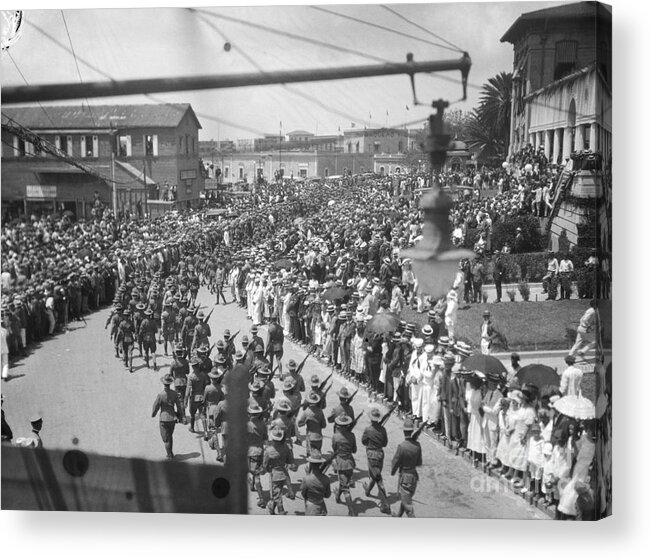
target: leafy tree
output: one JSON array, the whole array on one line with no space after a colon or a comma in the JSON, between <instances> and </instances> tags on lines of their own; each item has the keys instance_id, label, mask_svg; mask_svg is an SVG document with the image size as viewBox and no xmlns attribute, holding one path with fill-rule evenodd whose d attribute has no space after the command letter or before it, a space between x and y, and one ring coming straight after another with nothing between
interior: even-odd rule
<instances>
[{"instance_id":1,"label":"leafy tree","mask_svg":"<svg viewBox=\"0 0 651 560\"><path fill-rule=\"evenodd\" d=\"M466 140L470 147L478 150L480 159L485 159L497 157L505 157L508 149L510 129L512 78L512 73L503 72L489 79L482 88L479 105L471 114L466 125Z\"/></svg>"}]
</instances>

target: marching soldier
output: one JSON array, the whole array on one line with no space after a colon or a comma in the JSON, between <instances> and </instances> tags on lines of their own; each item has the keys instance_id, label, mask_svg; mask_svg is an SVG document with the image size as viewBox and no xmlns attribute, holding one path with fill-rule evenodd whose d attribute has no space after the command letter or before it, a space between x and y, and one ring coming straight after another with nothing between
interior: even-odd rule
<instances>
[{"instance_id":1,"label":"marching soldier","mask_svg":"<svg viewBox=\"0 0 651 560\"><path fill-rule=\"evenodd\" d=\"M254 402L262 408L263 412L262 418L266 421L269 420L272 408L271 401L265 397L263 393L264 385L261 380L256 380L248 384L250 395L249 402Z\"/></svg>"},{"instance_id":2,"label":"marching soldier","mask_svg":"<svg viewBox=\"0 0 651 560\"><path fill-rule=\"evenodd\" d=\"M174 351L174 357L170 367L170 374L173 378L174 388L182 402L184 401L186 392L187 380L190 370L190 366L188 361L185 357L185 349L178 344Z\"/></svg>"},{"instance_id":3,"label":"marching soldier","mask_svg":"<svg viewBox=\"0 0 651 560\"><path fill-rule=\"evenodd\" d=\"M266 508L266 501L264 497L261 479L263 463L264 449L264 443L268 437L266 425L262 418L264 411L257 403L250 403L247 409L249 415L249 419L247 424L248 442L248 450L247 454L249 467L249 474L251 475L250 486L250 490L257 492L258 496L257 506L261 508Z\"/></svg>"},{"instance_id":4,"label":"marching soldier","mask_svg":"<svg viewBox=\"0 0 651 560\"><path fill-rule=\"evenodd\" d=\"M140 335L140 328L141 324L145 317L144 313L146 309L145 303L140 302L135 305L135 311L133 314L132 318L137 336L139 353L140 357L144 356L143 355L143 348L142 339Z\"/></svg>"},{"instance_id":5,"label":"marching soldier","mask_svg":"<svg viewBox=\"0 0 651 560\"><path fill-rule=\"evenodd\" d=\"M336 394L338 395L340 401L339 404L334 407L331 412L327 419L329 423L333 423L337 417L343 414L351 418L355 417L353 409L350 403L352 396L346 387L342 387Z\"/></svg>"},{"instance_id":6,"label":"marching soldier","mask_svg":"<svg viewBox=\"0 0 651 560\"><path fill-rule=\"evenodd\" d=\"M278 362L278 369L281 380L283 372L282 364L284 337L283 328L278 323L278 316L275 312L271 317L271 323L268 329L267 348L267 354L269 361L269 366L273 371L274 361L274 357Z\"/></svg>"},{"instance_id":7,"label":"marching soldier","mask_svg":"<svg viewBox=\"0 0 651 560\"><path fill-rule=\"evenodd\" d=\"M405 436L405 440L399 444L392 461L391 475L395 475L399 471L399 487L400 507L398 511L394 516L399 517L406 513L408 517L415 517L412 501L417 486L418 478L417 467L422 465L422 450L419 442L412 438L414 427L413 422L409 419L405 419L403 427L403 432Z\"/></svg>"},{"instance_id":8,"label":"marching soldier","mask_svg":"<svg viewBox=\"0 0 651 560\"><path fill-rule=\"evenodd\" d=\"M285 441L285 433L280 427L274 427L269 434L270 442L265 449L263 457L263 472L269 472L271 480L271 499L267 506L269 513L274 516L277 508L278 513L282 515L286 515L282 499L282 494L283 488L287 487L287 497L292 500L296 497L291 487L291 481L287 469L296 470L293 453L291 447Z\"/></svg>"},{"instance_id":9,"label":"marching soldier","mask_svg":"<svg viewBox=\"0 0 651 560\"><path fill-rule=\"evenodd\" d=\"M227 420L226 422L228 402L226 398L227 389L225 385L222 389L224 393L224 398L217 404L214 417L215 435L210 442L210 446L217 451L216 461L223 463L226 461L226 456Z\"/></svg>"},{"instance_id":10,"label":"marching soldier","mask_svg":"<svg viewBox=\"0 0 651 560\"><path fill-rule=\"evenodd\" d=\"M258 334L258 326L254 324L251 328L251 337L249 340L249 347L256 353L258 352L257 347L261 348L260 352L264 355L264 343L262 338Z\"/></svg>"},{"instance_id":11,"label":"marching soldier","mask_svg":"<svg viewBox=\"0 0 651 560\"><path fill-rule=\"evenodd\" d=\"M168 342L172 349L176 333L175 327L176 321L176 314L171 305L166 307L161 316L161 323L162 335L164 343L164 354L168 356Z\"/></svg>"},{"instance_id":12,"label":"marching soldier","mask_svg":"<svg viewBox=\"0 0 651 560\"><path fill-rule=\"evenodd\" d=\"M161 436L166 450L168 459L173 459L173 434L176 422L183 422L185 418L181 402L176 392L170 389L173 380L171 375L168 374L160 378L164 386L164 390L158 394L154 402L152 412L152 418L160 411L160 415L159 419Z\"/></svg>"},{"instance_id":13,"label":"marching soldier","mask_svg":"<svg viewBox=\"0 0 651 560\"><path fill-rule=\"evenodd\" d=\"M326 420L320 405L321 399L320 395L313 391L306 397L306 409L302 411L297 423L298 427L306 426L306 449L308 453L313 449L321 451L323 438L322 432L326 425Z\"/></svg>"},{"instance_id":14,"label":"marching soldier","mask_svg":"<svg viewBox=\"0 0 651 560\"><path fill-rule=\"evenodd\" d=\"M206 418L206 432L204 436L204 440L208 440L208 433L215 430L215 419L217 412L217 406L224 398L224 393L221 385L225 372L224 368L214 367L208 374L210 382L204 389L204 403Z\"/></svg>"},{"instance_id":15,"label":"marching soldier","mask_svg":"<svg viewBox=\"0 0 651 560\"><path fill-rule=\"evenodd\" d=\"M288 363L288 372L284 375L279 376L282 381L288 378L292 378L296 383L297 387L297 391L301 393L305 392L305 382L302 376L298 371L298 367L296 363L293 359L290 359Z\"/></svg>"},{"instance_id":16,"label":"marching soldier","mask_svg":"<svg viewBox=\"0 0 651 560\"><path fill-rule=\"evenodd\" d=\"M295 438L295 444L300 446L300 437L297 422L297 418L302 402L301 395L298 391L295 379L291 377L287 377L283 383L283 396L290 402L291 408L291 414L293 425L291 433Z\"/></svg>"},{"instance_id":17,"label":"marching soldier","mask_svg":"<svg viewBox=\"0 0 651 560\"><path fill-rule=\"evenodd\" d=\"M114 344L115 353L115 357L118 358L120 357L120 348L117 337L119 324L120 324L122 316L122 303L116 302L112 311L105 325L106 330L110 323L111 327L110 332L110 337Z\"/></svg>"},{"instance_id":18,"label":"marching soldier","mask_svg":"<svg viewBox=\"0 0 651 560\"><path fill-rule=\"evenodd\" d=\"M375 484L378 488L378 493L381 501L380 512L387 514L391 513L382 477L382 472L384 457L384 448L388 443L388 439L386 429L381 425L382 415L378 408L373 407L369 412L371 423L364 431L361 440L362 445L366 446L366 451L370 483L363 482L363 487L368 498Z\"/></svg>"},{"instance_id":19,"label":"marching soldier","mask_svg":"<svg viewBox=\"0 0 651 560\"><path fill-rule=\"evenodd\" d=\"M203 415L203 401L204 391L207 384L206 378L200 368L200 361L198 357L194 357L191 361L192 371L188 377L188 381L186 389L185 400L185 407L189 409L190 421L190 432L195 433L194 427L195 423L195 417L198 413L200 419ZM204 434L205 432L205 423L204 425Z\"/></svg>"},{"instance_id":20,"label":"marching soldier","mask_svg":"<svg viewBox=\"0 0 651 560\"><path fill-rule=\"evenodd\" d=\"M153 362L153 368L155 372L158 368L156 362L156 335L158 328L156 323L153 319L153 312L151 309L147 309L144 313L145 317L140 324L140 327L138 332L140 345L144 349L146 366L149 368L149 359L151 351Z\"/></svg>"},{"instance_id":21,"label":"marching soldier","mask_svg":"<svg viewBox=\"0 0 651 560\"><path fill-rule=\"evenodd\" d=\"M321 471L322 466L325 461L320 451L316 448L312 448L307 459L309 465L307 474L302 481L300 488L301 495L305 501L305 516L327 516L327 510L325 500L331 496L331 487L329 478Z\"/></svg>"},{"instance_id":22,"label":"marching soldier","mask_svg":"<svg viewBox=\"0 0 651 560\"><path fill-rule=\"evenodd\" d=\"M267 399L271 401L275 399L276 393L275 387L271 378L271 371L268 367L264 367L257 371L256 377L263 383L264 387L263 392L263 396Z\"/></svg>"},{"instance_id":23,"label":"marching soldier","mask_svg":"<svg viewBox=\"0 0 651 560\"><path fill-rule=\"evenodd\" d=\"M123 359L125 367L128 367L130 372L133 372L133 352L135 340L135 328L133 322L131 321L129 308L122 310L123 317L118 327L118 333L117 337L118 343L121 346Z\"/></svg>"},{"instance_id":24,"label":"marching soldier","mask_svg":"<svg viewBox=\"0 0 651 560\"><path fill-rule=\"evenodd\" d=\"M195 349L203 345L208 346L209 342L209 338L211 334L210 326L207 324L205 315L203 311L199 311L197 315L198 320L194 327L193 338L191 349Z\"/></svg>"},{"instance_id":25,"label":"marching soldier","mask_svg":"<svg viewBox=\"0 0 651 560\"><path fill-rule=\"evenodd\" d=\"M350 489L355 462L354 455L357 451L357 447L355 434L349 428L353 423L353 418L345 414L341 414L335 418L335 432L332 439L332 449L335 456L334 463L337 474L338 482L335 499L337 503L342 503L341 499L342 495L348 508L349 516L357 516L353 506Z\"/></svg>"},{"instance_id":26,"label":"marching soldier","mask_svg":"<svg viewBox=\"0 0 651 560\"><path fill-rule=\"evenodd\" d=\"M219 365L223 370L225 363L223 357L219 363L216 359L214 364L209 355L210 348L205 344L196 348L196 354L200 361L199 370L206 375L212 370L214 365Z\"/></svg>"},{"instance_id":27,"label":"marching soldier","mask_svg":"<svg viewBox=\"0 0 651 560\"><path fill-rule=\"evenodd\" d=\"M194 335L194 329L198 322L197 318L194 314L194 307L188 307L188 312L183 321L183 324L181 330L181 340L190 353L192 351L192 347Z\"/></svg>"}]
</instances>

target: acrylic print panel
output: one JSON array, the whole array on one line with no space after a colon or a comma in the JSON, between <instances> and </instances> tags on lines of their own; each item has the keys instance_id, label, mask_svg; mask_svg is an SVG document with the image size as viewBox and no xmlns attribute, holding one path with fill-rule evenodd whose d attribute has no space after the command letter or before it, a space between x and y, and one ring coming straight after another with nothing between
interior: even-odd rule
<instances>
[{"instance_id":1,"label":"acrylic print panel","mask_svg":"<svg viewBox=\"0 0 651 560\"><path fill-rule=\"evenodd\" d=\"M185 8L85 10L3 11L2 56L2 505L3 509L588 520L610 515L611 383L611 10L599 3L508 3Z\"/></svg>"}]
</instances>

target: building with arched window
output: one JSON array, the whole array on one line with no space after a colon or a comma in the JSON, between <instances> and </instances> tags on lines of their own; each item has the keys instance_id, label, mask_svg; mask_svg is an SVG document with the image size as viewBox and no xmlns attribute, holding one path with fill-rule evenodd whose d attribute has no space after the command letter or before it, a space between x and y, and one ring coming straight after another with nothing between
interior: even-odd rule
<instances>
[{"instance_id":1,"label":"building with arched window","mask_svg":"<svg viewBox=\"0 0 651 560\"><path fill-rule=\"evenodd\" d=\"M612 15L608 6L596 2L579 2L522 14L511 26L500 41L514 44L512 111L509 154L514 154L529 143L536 148L543 147L546 157L557 164L567 160L573 151L589 150L602 153L606 161L610 157L611 143L612 66L611 61Z\"/></svg>"}]
</instances>

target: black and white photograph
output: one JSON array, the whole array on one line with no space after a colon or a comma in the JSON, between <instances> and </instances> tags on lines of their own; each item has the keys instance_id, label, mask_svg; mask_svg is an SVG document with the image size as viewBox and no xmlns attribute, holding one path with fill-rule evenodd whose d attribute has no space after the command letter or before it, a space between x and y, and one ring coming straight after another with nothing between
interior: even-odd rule
<instances>
[{"instance_id":1,"label":"black and white photograph","mask_svg":"<svg viewBox=\"0 0 651 560\"><path fill-rule=\"evenodd\" d=\"M597 521L612 515L612 8L601 2L505 2L159 7L1 10L1 336L2 396L1 505L3 510L311 516Z\"/></svg>"}]
</instances>

